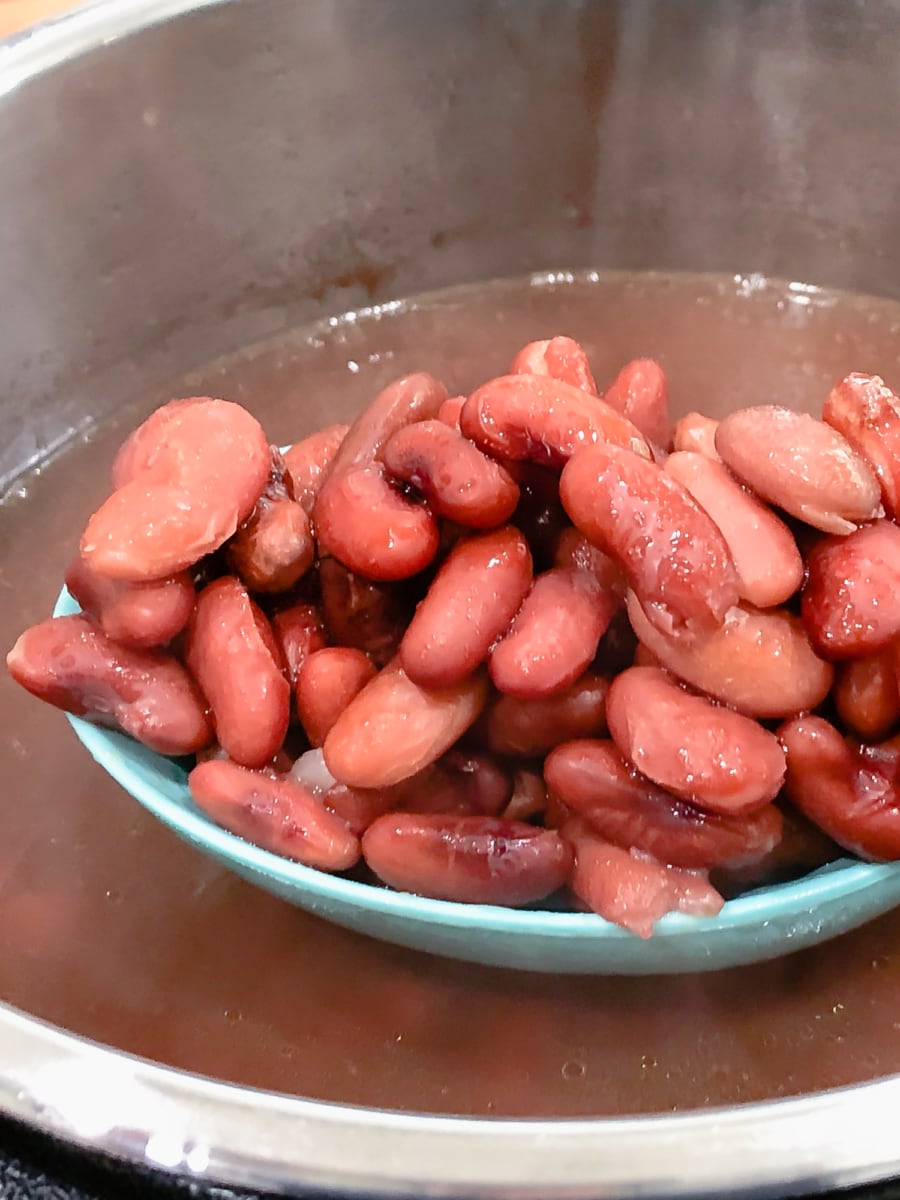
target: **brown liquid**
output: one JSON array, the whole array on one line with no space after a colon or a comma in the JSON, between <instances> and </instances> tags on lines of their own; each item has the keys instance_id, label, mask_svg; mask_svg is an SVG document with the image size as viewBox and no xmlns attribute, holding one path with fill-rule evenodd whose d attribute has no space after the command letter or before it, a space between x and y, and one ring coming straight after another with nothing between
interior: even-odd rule
<instances>
[{"instance_id":1,"label":"brown liquid","mask_svg":"<svg viewBox=\"0 0 900 1200\"><path fill-rule=\"evenodd\" d=\"M0 806L0 995L16 1006L91 1038L165 1063L241 1083L340 1102L432 1112L548 1116L642 1113L749 1101L855 1082L900 1070L900 911L830 944L770 964L702 976L644 979L552 978L463 965L380 944L326 924L248 885L178 841L92 764L61 715L25 696L4 674L0 678L2 802ZM777 401L817 410L832 381L852 368L900 379L900 304L724 278L606 276L532 286L526 280L447 292L385 311L302 330L176 381L170 394L210 392L245 402L259 414L273 440L282 442L354 413L391 376L426 367L459 391L505 369L517 348L529 339L565 332L585 343L601 387L630 356L655 355L666 366L677 412L697 408L715 415L733 406ZM20 484L0 510L2 642L8 647L24 626L48 613L87 512L102 498L115 446L148 406L147 401Z\"/></svg>"}]
</instances>

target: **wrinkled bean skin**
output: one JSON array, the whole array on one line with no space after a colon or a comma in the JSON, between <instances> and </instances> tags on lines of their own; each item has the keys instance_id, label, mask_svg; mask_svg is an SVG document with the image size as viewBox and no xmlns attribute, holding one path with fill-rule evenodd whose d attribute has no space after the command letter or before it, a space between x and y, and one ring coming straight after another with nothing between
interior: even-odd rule
<instances>
[{"instance_id":1,"label":"wrinkled bean skin","mask_svg":"<svg viewBox=\"0 0 900 1200\"><path fill-rule=\"evenodd\" d=\"M671 446L672 428L669 410L669 397L667 381L661 366L652 359L639 359L626 363L604 395L605 402L629 419L651 445L665 452Z\"/></svg>"},{"instance_id":2,"label":"wrinkled bean skin","mask_svg":"<svg viewBox=\"0 0 900 1200\"><path fill-rule=\"evenodd\" d=\"M327 647L310 654L299 669L295 695L298 715L311 746L320 747L334 723L350 702L375 675L375 668L365 654L352 648Z\"/></svg>"},{"instance_id":3,"label":"wrinkled bean skin","mask_svg":"<svg viewBox=\"0 0 900 1200\"><path fill-rule=\"evenodd\" d=\"M736 568L740 597L759 608L773 607L785 603L799 588L804 578L804 564L791 531L777 516L752 493L745 490L723 466L699 453L675 452L665 462L665 471L680 483L709 515L723 534Z\"/></svg>"},{"instance_id":4,"label":"wrinkled bean skin","mask_svg":"<svg viewBox=\"0 0 900 1200\"><path fill-rule=\"evenodd\" d=\"M666 672L654 667L632 667L613 679L606 703L606 717L611 736L623 757L657 785L706 811L728 814L747 813L772 801L780 791L785 771L785 757L776 737L752 719L685 690Z\"/></svg>"},{"instance_id":5,"label":"wrinkled bean skin","mask_svg":"<svg viewBox=\"0 0 900 1200\"><path fill-rule=\"evenodd\" d=\"M900 634L900 528L888 520L880 520L846 537L823 538L807 555L807 580L803 590L802 614L811 642L819 654L831 660L865 657L884 647Z\"/></svg>"},{"instance_id":6,"label":"wrinkled bean skin","mask_svg":"<svg viewBox=\"0 0 900 1200\"><path fill-rule=\"evenodd\" d=\"M380 459L384 447L396 431L417 421L435 418L448 393L432 376L422 373L403 377L386 387L351 426L320 483L313 512L313 521L320 552L335 557L351 570L372 580L393 581L413 575L428 565L438 549L438 525L426 507L407 498L391 487ZM363 511L367 520L358 520Z\"/></svg>"},{"instance_id":7,"label":"wrinkled bean skin","mask_svg":"<svg viewBox=\"0 0 900 1200\"><path fill-rule=\"evenodd\" d=\"M587 672L565 691L550 697L530 700L498 695L489 706L481 731L488 749L495 754L525 758L541 758L559 743L581 737L596 737L606 733L605 705L609 682L605 677Z\"/></svg>"},{"instance_id":8,"label":"wrinkled bean skin","mask_svg":"<svg viewBox=\"0 0 900 1200\"><path fill-rule=\"evenodd\" d=\"M268 622L237 579L226 576L207 586L198 597L187 635L185 661L212 708L217 739L232 760L241 766L255 768L266 766L283 744L290 717L290 687L284 675L276 641Z\"/></svg>"},{"instance_id":9,"label":"wrinkled bean skin","mask_svg":"<svg viewBox=\"0 0 900 1200\"><path fill-rule=\"evenodd\" d=\"M488 455L503 460L528 461L559 470L575 452L597 443L609 441L628 448L637 455L649 458L650 452L645 440L633 424L602 401L567 383L549 377L521 374L500 377L480 387L468 399L461 413L461 432Z\"/></svg>"},{"instance_id":10,"label":"wrinkled bean skin","mask_svg":"<svg viewBox=\"0 0 900 1200\"><path fill-rule=\"evenodd\" d=\"M159 651L131 649L116 644L85 615L74 615L48 619L23 633L7 656L7 667L13 679L36 697L78 717L117 727L159 754L178 756L199 752L213 741L213 731L207 715L206 704L184 667L172 656Z\"/></svg>"},{"instance_id":11,"label":"wrinkled bean skin","mask_svg":"<svg viewBox=\"0 0 900 1200\"><path fill-rule=\"evenodd\" d=\"M394 433L383 450L383 461L389 475L413 486L423 495L432 513L462 526L477 529L490 529L504 524L514 514L519 498L519 489L509 473L499 464L485 455L459 433L439 420L417 422Z\"/></svg>"},{"instance_id":12,"label":"wrinkled bean skin","mask_svg":"<svg viewBox=\"0 0 900 1200\"><path fill-rule=\"evenodd\" d=\"M508 628L528 591L532 578L532 563L528 546L520 531L508 526L500 530L463 539L453 548L417 609L400 645L400 656L405 672L419 686L429 688L449 687L461 681L486 660L493 644Z\"/></svg>"},{"instance_id":13,"label":"wrinkled bean skin","mask_svg":"<svg viewBox=\"0 0 900 1200\"><path fill-rule=\"evenodd\" d=\"M690 412L676 422L673 431L673 450L699 453L716 462L722 462L715 445L715 437L719 422L698 412Z\"/></svg>"},{"instance_id":14,"label":"wrinkled bean skin","mask_svg":"<svg viewBox=\"0 0 900 1200\"><path fill-rule=\"evenodd\" d=\"M194 606L195 590L189 573L185 572L152 583L134 584L111 580L95 572L77 555L70 564L65 576L65 586L83 610L93 617L109 638L125 646L147 649L163 646L170 642L187 624Z\"/></svg>"},{"instance_id":15,"label":"wrinkled bean skin","mask_svg":"<svg viewBox=\"0 0 900 1200\"><path fill-rule=\"evenodd\" d=\"M846 741L835 728L822 718L809 716L795 719L781 728L778 733L787 753L786 795L803 813L846 850L870 860L894 860L900 858L900 793L898 789L898 746L887 743L882 747L857 747Z\"/></svg>"},{"instance_id":16,"label":"wrinkled bean skin","mask_svg":"<svg viewBox=\"0 0 900 1200\"><path fill-rule=\"evenodd\" d=\"M838 431L809 415L772 405L739 410L722 419L716 432L716 449L727 467L764 500L779 507L808 524L827 533L850 534L858 523L872 520L880 514L880 488L872 470Z\"/></svg>"},{"instance_id":17,"label":"wrinkled bean skin","mask_svg":"<svg viewBox=\"0 0 900 1200\"><path fill-rule=\"evenodd\" d=\"M612 741L578 740L556 746L544 763L544 777L548 788L571 810L588 821L597 833L606 840L625 849L633 848L671 865L692 869L733 868L749 866L770 854L782 838L783 816L773 804L767 804L748 814L709 813L654 785L626 762Z\"/></svg>"},{"instance_id":18,"label":"wrinkled bean skin","mask_svg":"<svg viewBox=\"0 0 900 1200\"><path fill-rule=\"evenodd\" d=\"M292 445L284 454L284 464L291 487L291 494L309 516L312 514L322 479L348 432L349 426L345 424L333 424Z\"/></svg>"},{"instance_id":19,"label":"wrinkled bean skin","mask_svg":"<svg viewBox=\"0 0 900 1200\"><path fill-rule=\"evenodd\" d=\"M478 718L487 700L488 684L486 674L480 672L447 689L431 691L420 688L406 676L398 658L379 672L352 701L331 728L323 746L326 766L337 781L353 787L382 788L401 782L439 759Z\"/></svg>"},{"instance_id":20,"label":"wrinkled bean skin","mask_svg":"<svg viewBox=\"0 0 900 1200\"><path fill-rule=\"evenodd\" d=\"M586 353L579 343L567 336L558 336L548 340L531 342L521 349L512 363L510 374L528 374L553 378L578 388L590 395L597 396L598 392Z\"/></svg>"},{"instance_id":21,"label":"wrinkled bean skin","mask_svg":"<svg viewBox=\"0 0 900 1200\"><path fill-rule=\"evenodd\" d=\"M331 872L349 869L358 861L360 852L359 840L339 817L328 809L307 789L288 775L280 776L249 770L230 761L221 759L204 762L195 767L188 778L192 798L199 808L228 831L270 852L319 870Z\"/></svg>"},{"instance_id":22,"label":"wrinkled bean skin","mask_svg":"<svg viewBox=\"0 0 900 1200\"><path fill-rule=\"evenodd\" d=\"M324 559L320 564L321 605L329 641L335 645L352 647L365 653L377 667L382 667L395 656L411 615L411 607L395 588L361 578L333 559Z\"/></svg>"},{"instance_id":23,"label":"wrinkled bean skin","mask_svg":"<svg viewBox=\"0 0 900 1200\"><path fill-rule=\"evenodd\" d=\"M895 648L889 647L873 656L848 662L840 670L834 692L835 707L842 722L851 732L864 740L871 741L886 737L900 721L900 699L895 660Z\"/></svg>"},{"instance_id":24,"label":"wrinkled bean skin","mask_svg":"<svg viewBox=\"0 0 900 1200\"><path fill-rule=\"evenodd\" d=\"M570 885L574 894L598 915L644 938L651 937L656 921L669 912L680 911L698 916L714 916L719 912L724 902L704 873L661 864L638 851L623 849L605 841L582 820L573 819L562 827L562 836L574 848L575 862Z\"/></svg>"},{"instance_id":25,"label":"wrinkled bean skin","mask_svg":"<svg viewBox=\"0 0 900 1200\"><path fill-rule=\"evenodd\" d=\"M483 816L391 814L376 819L362 838L363 855L369 867L384 882L397 890L448 901L515 907L542 899L564 885L572 865L572 851L554 831Z\"/></svg>"},{"instance_id":26,"label":"wrinkled bean skin","mask_svg":"<svg viewBox=\"0 0 900 1200\"><path fill-rule=\"evenodd\" d=\"M880 484L884 506L889 516L896 517L900 512L900 399L879 376L853 373L847 376L832 389L823 407L823 420L844 436L849 443L866 461L873 470Z\"/></svg>"},{"instance_id":27,"label":"wrinkled bean skin","mask_svg":"<svg viewBox=\"0 0 900 1200\"><path fill-rule=\"evenodd\" d=\"M702 631L720 624L728 610L738 601L738 576L724 537L713 521L682 486L654 464L611 444L582 451L567 464L560 479L560 497L575 526L595 545L622 565L649 618L666 633L685 627Z\"/></svg>"},{"instance_id":28,"label":"wrinkled bean skin","mask_svg":"<svg viewBox=\"0 0 900 1200\"><path fill-rule=\"evenodd\" d=\"M564 690L583 674L594 658L601 638L620 607L620 600L613 592L600 590L592 573L572 569L556 568L537 577L506 633L491 651L489 666L492 682L501 693L527 699L554 695Z\"/></svg>"},{"instance_id":29,"label":"wrinkled bean skin","mask_svg":"<svg viewBox=\"0 0 900 1200\"><path fill-rule=\"evenodd\" d=\"M271 500L262 499L248 522L239 529L229 544L229 562L250 591L260 593L277 593L288 591L302 578L313 564L315 549L308 517L298 502L286 498Z\"/></svg>"},{"instance_id":30,"label":"wrinkled bean skin","mask_svg":"<svg viewBox=\"0 0 900 1200\"><path fill-rule=\"evenodd\" d=\"M270 448L258 420L237 404L205 397L175 402L156 411L122 446L113 468L115 491L90 519L81 541L81 554L92 569L111 578L135 582L157 580L185 569L222 545L250 515L267 481L271 460Z\"/></svg>"},{"instance_id":31,"label":"wrinkled bean skin","mask_svg":"<svg viewBox=\"0 0 900 1200\"><path fill-rule=\"evenodd\" d=\"M286 667L287 677L292 689L295 687L300 669L308 656L325 647L327 639L321 613L315 605L301 603L276 613L272 619L272 629Z\"/></svg>"},{"instance_id":32,"label":"wrinkled bean skin","mask_svg":"<svg viewBox=\"0 0 900 1200\"><path fill-rule=\"evenodd\" d=\"M629 593L627 604L630 622L641 643L654 655L661 665L686 683L747 715L760 719L788 717L815 708L826 698L834 677L834 668L815 654L801 619L782 609L762 611L743 606L732 608L721 627L708 634L689 636L665 636L648 619L634 593Z\"/></svg>"}]
</instances>

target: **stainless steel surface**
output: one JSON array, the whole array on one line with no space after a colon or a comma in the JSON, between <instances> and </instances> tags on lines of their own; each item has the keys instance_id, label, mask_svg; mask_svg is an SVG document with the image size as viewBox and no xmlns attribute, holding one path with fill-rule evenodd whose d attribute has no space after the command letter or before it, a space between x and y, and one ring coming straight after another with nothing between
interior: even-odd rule
<instances>
[{"instance_id":1,"label":"stainless steel surface","mask_svg":"<svg viewBox=\"0 0 900 1200\"><path fill-rule=\"evenodd\" d=\"M203 361L320 313L472 278L581 266L681 268L760 272L897 296L897 159L893 144L900 114L900 6L890 0L794 2L483 0L262 0L194 5L155 0L106 0L0 49L0 476L7 479L125 400ZM521 1123L428 1118L329 1106L221 1085L114 1054L0 1008L0 1104L6 1111L87 1146L176 1169L294 1193L316 1186L386 1194L526 1197L765 1195L847 1185L900 1172L893 1113L900 1087L896 1078L821 1096L717 1112L627 1120Z\"/></svg>"}]
</instances>

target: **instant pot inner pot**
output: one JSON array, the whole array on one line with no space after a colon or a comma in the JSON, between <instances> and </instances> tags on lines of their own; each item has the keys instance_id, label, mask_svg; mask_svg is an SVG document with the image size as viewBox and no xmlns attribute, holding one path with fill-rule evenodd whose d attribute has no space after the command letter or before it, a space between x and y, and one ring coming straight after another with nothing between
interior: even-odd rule
<instances>
[{"instance_id":1,"label":"instant pot inner pot","mask_svg":"<svg viewBox=\"0 0 900 1200\"><path fill-rule=\"evenodd\" d=\"M278 415L269 432L286 439L353 411L380 380L414 366L499 372L519 333L583 335L607 367L627 358L625 326L638 338L640 297L599 308L592 333L563 274L535 289L528 322L481 321L477 342L441 340L441 306L407 325L392 358L355 373L335 338L314 382L301 370L307 351L285 333L313 319L432 289L525 273L610 268L725 272L756 315L741 329L698 307L698 325L665 323L649 300L643 351L667 357L684 408L770 400L784 364L795 360L796 403L815 404L833 369L900 371L888 310L860 308L844 325L823 302L814 321L796 300L786 317L757 273L896 297L895 159L889 156L900 89L893 4L537 3L255 0L201 9L89 49L0 94L0 469L10 485L1 513L4 644L50 607L83 514L99 496L116 439L156 400L187 389L217 391ZM90 763L61 716L16 692L1 678L0 996L14 1006L108 1045L225 1080L321 1099L435 1113L555 1116L662 1112L791 1095L878 1077L900 1069L900 913L822 947L771 964L705 976L642 980L538 977L442 961L348 934L253 889L176 840ZM741 386L728 352L758 359ZM270 350L204 365L270 338Z\"/></svg>"}]
</instances>

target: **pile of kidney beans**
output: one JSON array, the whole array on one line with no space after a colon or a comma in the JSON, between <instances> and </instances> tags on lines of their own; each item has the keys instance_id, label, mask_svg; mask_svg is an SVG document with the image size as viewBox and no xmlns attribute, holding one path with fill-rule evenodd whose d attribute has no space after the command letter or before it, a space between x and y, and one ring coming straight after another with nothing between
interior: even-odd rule
<instances>
[{"instance_id":1,"label":"pile of kidney beans","mask_svg":"<svg viewBox=\"0 0 900 1200\"><path fill-rule=\"evenodd\" d=\"M350 427L332 426L279 453L250 412L223 399L179 399L156 411L125 441L114 463L111 495L90 519L65 580L83 613L48 620L24 632L7 658L10 672L28 691L70 712L119 728L164 755L196 755L188 781L195 804L225 828L275 853L327 872L359 871L392 887L440 899L517 906L559 896L645 936L667 911L713 914L740 889L802 873L847 851L868 859L900 859L898 656L900 645L900 401L879 377L853 373L834 386L820 420L773 404L736 411L720 422L693 412L672 425L663 370L652 360L631 361L600 398L583 348L569 338L526 345L507 374L454 398L429 374L408 375L387 387Z\"/></svg>"}]
</instances>

